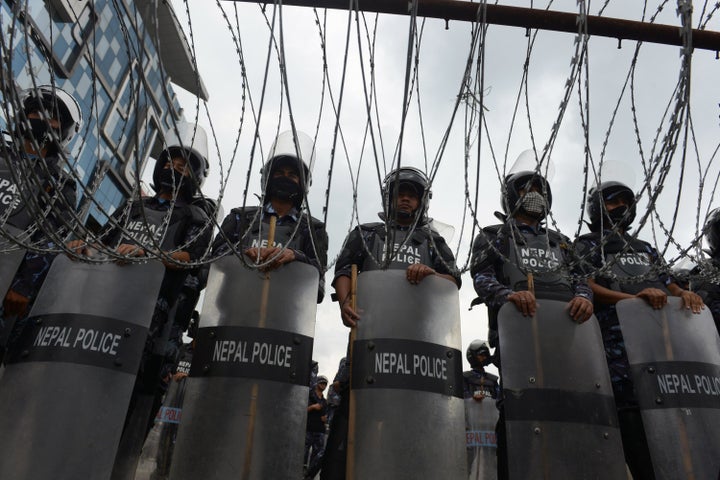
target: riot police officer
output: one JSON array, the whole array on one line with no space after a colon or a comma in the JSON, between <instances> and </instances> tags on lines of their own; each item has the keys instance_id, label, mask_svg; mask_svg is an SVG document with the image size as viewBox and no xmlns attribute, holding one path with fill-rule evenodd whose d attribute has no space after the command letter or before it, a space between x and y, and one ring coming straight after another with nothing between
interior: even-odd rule
<instances>
[{"instance_id":1,"label":"riot police officer","mask_svg":"<svg viewBox=\"0 0 720 480\"><path fill-rule=\"evenodd\" d=\"M351 328L360 317L350 306L350 271L352 263L358 265L358 272L385 268L406 270L406 280L412 284L417 284L430 275L437 275L453 282L460 288L461 284L460 275L455 265L455 259L443 237L429 226L427 211L431 194L427 177L419 170L412 167L402 167L391 172L384 178L382 192L385 212L380 218L387 221L359 225L348 235L337 261L333 283L340 306L343 323Z\"/></svg>"},{"instance_id":2,"label":"riot police officer","mask_svg":"<svg viewBox=\"0 0 720 480\"><path fill-rule=\"evenodd\" d=\"M717 280L717 277L720 272L720 208L714 208L707 216L704 227L704 237L708 248L706 251L710 256L706 264L702 264L693 268L689 275L690 283L690 289L696 292L700 295L712 314L718 332L720 332L720 284Z\"/></svg>"},{"instance_id":3,"label":"riot police officer","mask_svg":"<svg viewBox=\"0 0 720 480\"><path fill-rule=\"evenodd\" d=\"M486 371L485 367L493 363L493 357L490 352L490 348L487 342L483 340L473 340L469 345L466 351L466 357L472 369L463 372L463 395L465 399L466 437L468 478L481 478L487 475L494 477L496 469L496 443L492 442L493 436L486 433L494 428L498 417L498 412L493 403L500 395L499 377Z\"/></svg>"},{"instance_id":4,"label":"riot police officer","mask_svg":"<svg viewBox=\"0 0 720 480\"><path fill-rule=\"evenodd\" d=\"M474 287L478 296L472 304L484 303L488 306L490 346L499 347L498 336L498 314L502 306L508 302L512 303L523 316L534 317L537 311L536 299L540 298L567 302L567 311L571 319L580 324L589 319L593 312L592 293L586 282L579 280L571 269L573 259L569 246L570 240L560 233L547 228L542 224L552 205L552 193L549 183L540 173L530 170L521 170L506 176L501 200L505 214L495 213L503 220L503 224L485 227L476 238L473 245L471 271ZM508 462L504 412L500 401L500 418L497 425L497 442L498 478L508 478ZM496 349L496 361L502 362L502 351Z\"/></svg>"},{"instance_id":5,"label":"riot police officer","mask_svg":"<svg viewBox=\"0 0 720 480\"><path fill-rule=\"evenodd\" d=\"M478 297L472 304L485 303L489 309L490 346L497 346L497 314L501 306L510 301L526 316L533 316L536 311L536 297L568 301L570 315L576 322L586 321L592 314L592 294L586 283L573 278L570 268L572 261L569 246L569 239L560 233L543 227L543 222L552 204L552 192L549 184L543 176L534 171L521 171L506 176L502 201L505 215L495 213L504 220L503 224L486 227L474 240L471 272ZM529 290L528 272L533 274L534 293Z\"/></svg>"},{"instance_id":6,"label":"riot police officer","mask_svg":"<svg viewBox=\"0 0 720 480\"><path fill-rule=\"evenodd\" d=\"M384 222L361 224L348 235L336 264L333 283L343 323L349 327L354 327L362 318L350 305L351 269L352 264L358 265L358 273L371 270L388 269L405 271L405 280L415 286L429 276L434 275L452 282L460 289L461 284L460 273L455 264L455 259L444 238L431 227L427 212L431 195L429 182L424 173L414 167L401 167L387 174L383 182L382 190L384 211L379 215ZM345 479L348 414L348 390L339 391L343 401L335 413L328 440L321 475L322 479ZM336 383L346 389L350 382L345 378Z\"/></svg>"},{"instance_id":7,"label":"riot police officer","mask_svg":"<svg viewBox=\"0 0 720 480\"><path fill-rule=\"evenodd\" d=\"M661 309L666 305L668 294L681 297L685 306L697 314L704 306L702 300L697 294L682 289L664 272L664 260L650 244L627 234L636 215L636 200L634 192L626 185L617 181L605 181L590 190L587 205L590 233L580 236L576 241L576 251L590 274L609 264L610 268L608 273L595 274L589 282L594 295L595 311L601 331L617 409L626 461L634 478L654 478L653 469L631 376L630 366L615 306L620 300L637 297L642 299L655 309Z\"/></svg>"},{"instance_id":8,"label":"riot police officer","mask_svg":"<svg viewBox=\"0 0 720 480\"><path fill-rule=\"evenodd\" d=\"M466 358L471 366L471 370L463 372L464 388L464 398L472 398L477 401L481 401L486 398L497 399L499 392L499 385L497 376L485 371L485 366L492 364L492 357L489 345L484 340L475 340L471 342L466 351Z\"/></svg>"},{"instance_id":9,"label":"riot police officer","mask_svg":"<svg viewBox=\"0 0 720 480\"><path fill-rule=\"evenodd\" d=\"M166 268L149 329L146 345L132 397L114 473L117 477L128 459L132 463L153 423L154 417L172 375L172 366L176 364L180 345L172 343L180 340L180 335L170 335L175 319L172 314L188 276L198 274L198 267L189 268L182 265L200 260L207 254L212 233L212 228L204 209L192 202L208 173L207 140L203 130L190 123L179 123L167 136L166 146L155 163L153 175L154 196L131 200L125 207L118 210L111 224L118 225L104 237L105 243L113 247L120 260L127 257L149 257L161 260ZM139 428L127 428L131 423Z\"/></svg>"},{"instance_id":10,"label":"riot police officer","mask_svg":"<svg viewBox=\"0 0 720 480\"><path fill-rule=\"evenodd\" d=\"M221 228L213 243L213 254L224 255L234 251L241 252L245 260L259 266L262 271L270 271L290 262L296 261L312 265L321 273L317 301L321 302L324 296L324 269L327 262L328 237L323 223L309 215L303 205L311 179L309 164L314 156L314 147L312 139L304 133L287 131L278 135L262 171L261 182L264 194L263 207L240 207L232 209L223 222ZM276 216L276 225L272 248L268 245L269 219Z\"/></svg>"},{"instance_id":11,"label":"riot police officer","mask_svg":"<svg viewBox=\"0 0 720 480\"><path fill-rule=\"evenodd\" d=\"M15 263L0 270L5 278L0 280L3 299L0 321L23 317L28 313L30 305L37 294L54 258L72 229L76 200L76 184L74 178L64 170L65 149L82 125L82 113L78 102L67 92L52 85L40 85L21 92L19 100L22 108L15 120L16 126L11 134L3 132L0 154L0 226L7 235L25 239L23 243L38 247L24 254L18 269ZM10 255L2 254L0 263L12 262ZM17 324L15 337L21 325Z\"/></svg>"}]
</instances>

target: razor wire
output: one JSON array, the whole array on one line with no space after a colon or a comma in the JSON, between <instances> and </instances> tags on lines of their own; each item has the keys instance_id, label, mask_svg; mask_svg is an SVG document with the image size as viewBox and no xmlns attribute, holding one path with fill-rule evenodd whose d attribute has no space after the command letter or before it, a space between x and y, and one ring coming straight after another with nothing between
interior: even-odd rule
<instances>
[{"instance_id":1,"label":"razor wire","mask_svg":"<svg viewBox=\"0 0 720 480\"><path fill-rule=\"evenodd\" d=\"M716 278L717 272L707 268L702 248L703 220L714 204L720 174L717 170L717 143L708 156L703 151L692 113L692 5L680 0L677 7L685 42L674 88L656 122L656 132L649 149L641 133L648 126L640 118L638 61L646 46L638 41L625 71L619 65L614 75L624 79L619 91L599 106L591 101L596 83L591 72L592 55L586 21L591 2L577 2L577 34L565 37L573 46L556 113L549 121L539 122L531 91L534 86L533 65L549 52L539 52L535 42L544 32L530 30L509 125L495 125L487 112L502 107L492 102L493 85L486 74L486 54L493 47L490 33L498 28L484 22L484 1L480 1L477 21L469 26L469 38L457 48L465 53L464 71L458 84L447 84L444 92L430 92L434 96L457 90L444 124L426 114L427 93L421 69L427 65L425 21L415 15L417 3L412 1L405 46L404 92L393 108L380 101L383 86L377 66L378 44L387 40L379 26L383 19L376 14L370 24L355 2L350 2L344 31L331 33L339 25L328 22L327 11L314 10L315 41L305 38L312 55L320 58L321 90L316 100L317 114L304 116L304 125L313 125L316 150L328 151L325 196L322 207L311 204L306 195L303 212L322 211L323 221L344 225L335 231L346 236L359 224L365 222L358 204L361 194L383 191L383 178L394 168L408 164L423 169L430 183L423 199L426 203L441 174L454 169L462 200L456 207L460 236L451 244L462 273L471 269L473 238L484 234L482 214L499 206L506 207L505 215L512 216L519 206L500 205L483 191L482 182L488 176L498 182L502 198L515 138L526 135L536 158L536 172L545 177L568 125L567 110L575 102L584 153L576 228L563 228L549 208L547 226L576 238L581 232L590 188L601 182L608 148L617 132L616 120L628 101L636 150L644 178L634 200L638 215L631 238L652 234L652 243L663 256L671 257L660 273L668 273L685 258L691 258ZM214 149L212 166L220 174L215 197L227 208L253 206L252 192L266 145L274 139L260 132L278 134L283 127L297 131L296 104L305 86L295 85L283 39L288 27L281 1L253 7L264 18L267 42L247 41L251 25L244 18L251 7L215 1L236 54L232 62L241 71L231 100L239 101L241 114L231 136L220 131L223 117L198 98L193 106L191 123L208 126ZM46 167L30 168L21 162L11 162L12 181L19 187L21 204L38 219L22 239L0 230L10 246L2 248L67 254L84 261L148 261L119 254L102 240L110 230L131 236L123 221L141 193L141 173L147 149L135 148L131 160L136 196L115 212L107 210L95 197L104 173L83 181L69 152L59 152L59 161L82 195L84 208L94 207L109 220L101 232L89 230L76 207L67 203L57 188L29 194L53 175ZM27 2L18 2L12 18L1 19L4 34L0 46L2 57L3 112L14 137L12 143L3 143L3 157L24 158L22 139L15 132L25 120L18 91L38 86L16 86L11 69L16 45L29 49L35 44L27 18ZM144 33L136 23L125 21L124 3L111 1L121 21L125 54L142 66L148 60L138 42ZM201 40L189 0L177 0L175 20L183 26L195 69L204 53L196 44ZM688 195L686 173L693 162L699 178L694 212L694 232L677 232L682 200ZM182 264L162 249L160 240L151 236L151 242L140 246L153 257L178 266L201 266L216 259L209 250L198 260ZM139 105L148 79L140 67L130 74L130 107ZM346 119L349 95L360 96L364 110L351 112L362 119L362 131L352 131ZM462 129L462 162L446 159L453 129ZM669 2L644 2L640 18L653 24ZM173 251L181 251L209 229L223 236L216 207L202 231ZM703 28L710 26L718 7L704 3L696 24ZM386 266L410 238L395 247L393 236L388 234L385 259L372 259ZM78 239L102 254L91 258L68 246L68 239ZM419 142L420 157L405 163L404 142ZM593 112L610 105L610 118L605 125L592 125ZM68 215L59 229L44 220L55 210ZM258 266L233 244L230 251L252 268L266 266L272 259ZM161 73L164 99L171 103L170 78ZM411 120L417 122L418 137L410 139L404 125ZM343 176L349 177L350 191L330 187ZM443 132L435 147L426 132L433 128ZM174 195L161 229L167 228L177 199ZM387 223L393 199L384 199L381 204ZM250 51L264 53L262 62L251 64ZM350 203L350 213L336 214L338 204ZM78 135L73 151L85 149L83 135ZM611 275L611 263L590 274ZM134 144L144 146L139 129L134 127ZM385 110L396 110L399 105L401 118L390 119ZM392 159L386 159L386 143L394 143ZM9 222L10 208L0 215L0 224ZM600 148L593 147L594 137L603 132ZM338 252L342 238L334 238L332 251ZM602 15L613 2L606 0L598 11ZM663 200L663 192L676 192L672 200ZM39 151L39 140L30 137L29 142ZM662 204L675 204L668 216ZM554 201L563 198L556 184ZM360 72L354 79L348 72L352 67ZM99 45L88 45L89 58ZM96 106L85 114L98 117ZM91 88L98 89L99 79L94 77ZM338 258L336 254L325 267L330 268ZM394 124L396 135L390 133L387 124ZM182 119L173 118L171 130ZM374 181L363 180L369 171ZM362 248L372 256L370 244ZM262 185L259 203L265 201ZM587 261L581 257L571 267ZM420 225L416 217L411 231ZM124 118L123 132L130 126Z\"/></svg>"}]
</instances>

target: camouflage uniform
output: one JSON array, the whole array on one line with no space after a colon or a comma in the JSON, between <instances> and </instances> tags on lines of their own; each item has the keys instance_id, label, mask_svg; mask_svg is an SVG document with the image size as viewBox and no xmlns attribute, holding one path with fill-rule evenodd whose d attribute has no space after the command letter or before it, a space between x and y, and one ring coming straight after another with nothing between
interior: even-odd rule
<instances>
[{"instance_id":1,"label":"camouflage uniform","mask_svg":"<svg viewBox=\"0 0 720 480\"><path fill-rule=\"evenodd\" d=\"M617 314L615 305L600 304L596 303L594 312L600 326L611 380L617 406L621 408L638 405L634 394L628 357ZM584 269L589 274L603 267L606 263L602 256L603 251L607 254L613 251L612 245L614 234L610 231L606 231L602 241L597 234L587 234L580 237L575 241L576 252L581 259ZM624 235L623 242L624 249L627 253L642 254L646 256L650 265L661 266L665 263L655 249L649 243L639 240L631 240L630 235ZM648 278L641 282L632 286L632 291L639 291L645 288L652 287L664 289L672 280L668 275L659 273L653 278ZM628 288L619 286L618 282L609 276L595 276L595 283L609 289ZM605 242L605 246L601 247L601 242Z\"/></svg>"}]
</instances>

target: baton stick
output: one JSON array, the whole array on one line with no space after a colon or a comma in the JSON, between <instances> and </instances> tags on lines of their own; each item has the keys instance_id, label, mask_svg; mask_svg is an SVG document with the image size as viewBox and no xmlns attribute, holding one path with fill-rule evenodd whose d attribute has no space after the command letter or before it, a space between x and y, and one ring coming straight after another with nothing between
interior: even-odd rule
<instances>
[{"instance_id":1,"label":"baton stick","mask_svg":"<svg viewBox=\"0 0 720 480\"><path fill-rule=\"evenodd\" d=\"M355 442L355 432L356 420L354 391L350 387L349 394L349 406L347 444L346 473L346 477L350 480L354 480ZM350 304L353 311L357 312L357 286L358 266L354 263L351 267ZM353 357L353 348L357 333L357 326L351 327L348 356L349 358L349 382L352 383Z\"/></svg>"},{"instance_id":2,"label":"baton stick","mask_svg":"<svg viewBox=\"0 0 720 480\"><path fill-rule=\"evenodd\" d=\"M252 385L249 413L248 427L246 441L245 455L242 474L242 479L247 480L250 478L254 435L259 386L257 382ZM268 301L270 286L270 275L267 271L263 280L258 326L260 328L264 328L266 323ZM277 218L275 215L270 217L270 223L268 233L268 247L273 249Z\"/></svg>"},{"instance_id":3,"label":"baton stick","mask_svg":"<svg viewBox=\"0 0 720 480\"><path fill-rule=\"evenodd\" d=\"M539 334L539 329L536 315L531 316L531 323L532 335L534 346L536 374L536 383L537 387L542 389L544 386L544 375L542 362L540 341ZM545 435L541 439L541 458L544 474L543 478L551 478L549 467L547 460L547 446L545 442ZM527 272L527 281L528 291L535 296L535 290L533 272Z\"/></svg>"}]
</instances>

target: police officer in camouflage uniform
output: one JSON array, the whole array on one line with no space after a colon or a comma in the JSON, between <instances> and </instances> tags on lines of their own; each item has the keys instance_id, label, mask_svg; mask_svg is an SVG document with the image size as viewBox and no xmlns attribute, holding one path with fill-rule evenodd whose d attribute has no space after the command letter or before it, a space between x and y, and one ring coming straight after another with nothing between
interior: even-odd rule
<instances>
[{"instance_id":1,"label":"police officer in camouflage uniform","mask_svg":"<svg viewBox=\"0 0 720 480\"><path fill-rule=\"evenodd\" d=\"M710 256L706 264L695 267L689 275L690 281L690 289L700 295L712 314L717 329L720 334L720 282L717 280L720 275L720 208L715 208L707 216L704 228L704 234L708 248L706 251Z\"/></svg>"},{"instance_id":2,"label":"police officer in camouflage uniform","mask_svg":"<svg viewBox=\"0 0 720 480\"><path fill-rule=\"evenodd\" d=\"M0 227L9 226L21 231L33 231L27 242L39 248L26 253L7 291L0 292L4 296L0 312L0 337L3 330L3 322L16 318L21 321L16 325L14 337L18 336L23 320L36 296L59 249L58 242L64 242L71 232L76 204L76 181L64 169L64 150L82 125L82 112L76 99L63 90L51 85L41 85L23 91L20 95L22 110L18 115L14 134L3 133L0 152ZM2 346L8 339L0 339L0 359L2 356ZM16 185L14 177L23 180L21 185Z\"/></svg>"},{"instance_id":3,"label":"police officer in camouflage uniform","mask_svg":"<svg viewBox=\"0 0 720 480\"><path fill-rule=\"evenodd\" d=\"M142 359L127 415L125 428L116 460L114 475L118 475L127 459L139 454L139 449L153 425L155 416L162 403L162 396L167 390L180 350L181 335L172 335L178 302L188 277L198 274L198 267L186 267L182 264L200 261L207 254L212 236L212 227L205 210L192 202L208 173L206 141L203 145L204 132L190 123L178 123L176 134L170 133L164 149L157 160L153 172L153 187L156 192L155 196L131 200L115 212L111 225L118 225L103 237L103 242L113 248L117 255L125 257L148 257L161 259L166 268L151 322ZM131 424L145 424L144 435L127 427ZM181 323L187 320L178 318Z\"/></svg>"},{"instance_id":4,"label":"police officer in camouflage uniform","mask_svg":"<svg viewBox=\"0 0 720 480\"><path fill-rule=\"evenodd\" d=\"M362 318L350 305L351 269L352 264L358 265L358 272L382 269L392 269L405 270L408 283L417 285L430 275L436 275L454 283L459 289L461 285L460 273L455 264L455 259L444 238L430 226L427 211L431 195L429 182L424 173L414 167L401 167L391 172L385 177L382 188L384 212L380 216L385 222L362 224L355 228L347 237L336 264L333 284L340 307L342 320L346 326L353 327ZM338 383L342 403L335 413L326 448L321 478L330 480L345 479L348 414L349 378L345 375ZM350 371L348 361L345 372Z\"/></svg>"},{"instance_id":5,"label":"police officer in camouflage uniform","mask_svg":"<svg viewBox=\"0 0 720 480\"><path fill-rule=\"evenodd\" d=\"M383 202L386 213L380 218L387 221L359 225L348 235L337 261L333 283L340 306L343 323L352 328L360 316L350 308L350 279L351 265L358 264L358 272L388 268L406 270L406 279L412 284L417 284L430 275L437 275L453 282L460 288L461 284L460 275L455 265L455 259L443 237L429 226L427 215L428 202L431 197L427 177L418 169L411 167L402 167L389 173L383 181ZM388 248L393 255L385 255Z\"/></svg>"},{"instance_id":6,"label":"police officer in camouflage uniform","mask_svg":"<svg viewBox=\"0 0 720 480\"><path fill-rule=\"evenodd\" d=\"M485 371L485 366L492 364L492 356L487 342L480 340L474 340L468 347L466 351L466 357L471 366L471 370L463 372L464 389L464 399L472 398L477 401L481 401L486 398L497 399L499 395L499 385L498 381L499 377Z\"/></svg>"},{"instance_id":7,"label":"police officer in camouflage uniform","mask_svg":"<svg viewBox=\"0 0 720 480\"><path fill-rule=\"evenodd\" d=\"M327 421L328 405L323 393L328 384L328 378L320 374L316 380L309 393L309 397L307 411L307 419L304 458L307 464L307 468L304 475L305 479L310 480L314 479L320 469L322 459L325 445L325 437Z\"/></svg>"},{"instance_id":8,"label":"police officer in camouflage uniform","mask_svg":"<svg viewBox=\"0 0 720 480\"><path fill-rule=\"evenodd\" d=\"M221 228L213 243L213 254L220 256L236 251L242 253L245 261L258 265L261 270L268 271L278 268L284 264L296 261L309 264L318 269L320 278L317 302L321 302L324 296L324 270L327 260L328 237L323 223L309 215L303 204L311 180L309 164L314 154L313 139L299 131L296 137L289 131L280 134L272 147L269 157L262 171L261 182L264 193L264 204L260 207L240 207L232 209L223 222ZM268 246L267 237L272 216L277 217L273 248Z\"/></svg>"},{"instance_id":9,"label":"police officer in camouflage uniform","mask_svg":"<svg viewBox=\"0 0 720 480\"><path fill-rule=\"evenodd\" d=\"M634 193L627 185L616 181L607 181L590 190L587 206L591 233L580 236L576 241L576 252L588 273L596 272L594 278L588 281L594 294L595 312L601 331L617 409L626 461L634 478L655 478L637 400L634 391L629 363L615 305L618 301L628 298L641 298L655 309L661 309L666 305L668 294L681 297L685 306L697 314L704 307L702 300L697 294L682 289L665 272L665 263L656 250L648 243L627 234L636 214L636 201ZM609 272L597 273L599 269L608 266Z\"/></svg>"},{"instance_id":10,"label":"police officer in camouflage uniform","mask_svg":"<svg viewBox=\"0 0 720 480\"><path fill-rule=\"evenodd\" d=\"M510 302L526 317L534 316L537 309L536 298L568 301L568 313L574 321L581 323L589 319L593 312L592 292L587 284L576 276L572 268L574 262L569 239L560 233L544 227L542 223L552 204L552 194L549 184L543 176L533 171L520 171L506 176L502 201L505 214L495 213L498 217L504 220L503 224L485 227L476 238L473 245L471 271L474 287L478 295L473 304L484 303L488 306L490 347L498 347L498 312L505 303ZM500 418L497 425L498 459L498 478L505 479L508 475L508 465L504 415L501 399L499 403ZM528 272L533 274L534 292L529 289ZM502 360L500 351L496 349L496 363Z\"/></svg>"}]
</instances>

